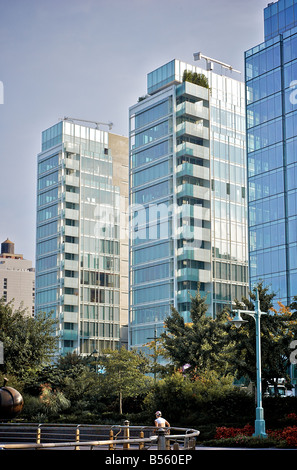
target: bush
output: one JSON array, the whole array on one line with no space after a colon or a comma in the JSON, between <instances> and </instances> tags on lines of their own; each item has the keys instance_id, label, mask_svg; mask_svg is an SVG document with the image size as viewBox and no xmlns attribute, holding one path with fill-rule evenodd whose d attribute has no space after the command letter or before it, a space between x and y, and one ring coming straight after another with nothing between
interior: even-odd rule
<instances>
[{"instance_id":1,"label":"bush","mask_svg":"<svg viewBox=\"0 0 297 470\"><path fill-rule=\"evenodd\" d=\"M192 71L185 70L183 74L183 83L184 81L188 81L190 82L206 88L209 88L209 83L207 77L203 74L199 74L195 72L190 72Z\"/></svg>"},{"instance_id":2,"label":"bush","mask_svg":"<svg viewBox=\"0 0 297 470\"><path fill-rule=\"evenodd\" d=\"M268 397L263 399L263 405L265 417L266 425L268 429L282 428L290 424L294 424L293 420L288 420L287 416L297 414L297 397Z\"/></svg>"},{"instance_id":3,"label":"bush","mask_svg":"<svg viewBox=\"0 0 297 470\"><path fill-rule=\"evenodd\" d=\"M235 447L276 447L297 448L297 426L289 426L281 430L275 430L277 431L269 430L267 432L267 438L263 439L264 438L253 437L254 427L248 424L242 428L227 427L223 426L216 429L216 433L213 440L208 441L206 445L212 446Z\"/></svg>"},{"instance_id":4,"label":"bush","mask_svg":"<svg viewBox=\"0 0 297 470\"><path fill-rule=\"evenodd\" d=\"M293 448L297 448L297 426L288 426L282 430L274 431L268 431L268 435L272 437L279 443L285 442L287 447Z\"/></svg>"},{"instance_id":5,"label":"bush","mask_svg":"<svg viewBox=\"0 0 297 470\"><path fill-rule=\"evenodd\" d=\"M239 435L235 437L216 440L212 440L208 441L206 445L212 447L224 447L245 448L267 448L276 447L280 443L272 438L266 438L266 439L248 436Z\"/></svg>"},{"instance_id":6,"label":"bush","mask_svg":"<svg viewBox=\"0 0 297 470\"><path fill-rule=\"evenodd\" d=\"M225 425L235 423L239 425L243 422L249 422L254 416L254 399L243 390L237 388L232 385L232 381L227 378L219 378L210 373L207 377L201 377L195 381L191 381L178 372L171 376L157 382L155 386L148 394L144 401L144 407L154 420L155 410L160 409L162 413L169 421L172 426L186 426L195 428L203 426L208 428L208 432L212 429L215 433L215 426L221 423Z\"/></svg>"},{"instance_id":7,"label":"bush","mask_svg":"<svg viewBox=\"0 0 297 470\"><path fill-rule=\"evenodd\" d=\"M233 438L239 436L251 436L254 432L254 428L249 423L242 428L236 428L230 427L230 428L223 426L224 427L219 427L216 429L216 433L214 437L214 439L220 439Z\"/></svg>"}]
</instances>

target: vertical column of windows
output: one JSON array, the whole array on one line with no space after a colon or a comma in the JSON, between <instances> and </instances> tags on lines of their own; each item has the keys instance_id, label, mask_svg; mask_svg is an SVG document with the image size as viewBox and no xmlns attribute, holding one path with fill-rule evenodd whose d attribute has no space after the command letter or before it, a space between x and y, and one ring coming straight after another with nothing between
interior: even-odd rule
<instances>
[{"instance_id":1,"label":"vertical column of windows","mask_svg":"<svg viewBox=\"0 0 297 470\"><path fill-rule=\"evenodd\" d=\"M44 310L51 310L56 311L58 299L57 285L58 281L57 274L57 260L59 245L57 236L58 226L58 220L60 216L59 189L59 182L60 154L57 152L46 157L42 154L39 156L38 167L37 202L37 229L36 252L36 291L35 302L37 311Z\"/></svg>"},{"instance_id":2,"label":"vertical column of windows","mask_svg":"<svg viewBox=\"0 0 297 470\"><path fill-rule=\"evenodd\" d=\"M80 303L80 349L83 354L91 354L95 348L99 351L108 347L114 348L120 339L119 314L120 296L119 292L120 284L120 245L119 238L120 234L118 213L120 201L119 188L113 185L113 169L112 156L107 148L95 156L85 152L81 159L81 188L80 201L81 205L80 220Z\"/></svg>"},{"instance_id":3,"label":"vertical column of windows","mask_svg":"<svg viewBox=\"0 0 297 470\"><path fill-rule=\"evenodd\" d=\"M169 311L169 305L173 300L173 269L171 260L172 254L172 241L170 241L172 234L172 194L173 190L172 181L172 151L173 147L172 138L173 127L172 120L172 97L170 96L159 101L146 99L140 103L139 109L130 118L131 127L130 142L130 171L131 185L130 202L132 209L130 231L130 254L132 261L130 277L131 287L131 332L132 344L145 344L150 334L150 323L163 322ZM151 317L149 312L154 312ZM159 309L159 315L155 312Z\"/></svg>"},{"instance_id":4,"label":"vertical column of windows","mask_svg":"<svg viewBox=\"0 0 297 470\"><path fill-rule=\"evenodd\" d=\"M250 280L252 284L261 278L267 283L271 283L271 289L277 293L284 284L288 267L288 259L286 245L287 233L286 212L286 198L285 196L287 183L286 174L286 150L283 144L285 138L284 110L282 48L282 43L279 38L276 38L273 46L265 47L246 58L247 76L247 133L248 157L249 231L250 257ZM266 64L264 69L262 63ZM283 292L287 292L287 287Z\"/></svg>"}]
</instances>

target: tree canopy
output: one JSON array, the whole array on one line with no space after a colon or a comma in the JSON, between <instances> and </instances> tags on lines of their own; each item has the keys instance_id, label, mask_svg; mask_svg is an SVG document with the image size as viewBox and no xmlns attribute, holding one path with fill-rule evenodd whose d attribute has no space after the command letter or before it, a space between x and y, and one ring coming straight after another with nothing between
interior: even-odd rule
<instances>
[{"instance_id":1,"label":"tree canopy","mask_svg":"<svg viewBox=\"0 0 297 470\"><path fill-rule=\"evenodd\" d=\"M121 415L123 411L123 399L139 395L145 391L148 383L151 379L145 375L149 371L148 366L148 359L141 354L133 350L129 351L123 347L119 350L105 350L103 356L99 358L99 363L104 369L104 373L102 377L103 384L106 391L110 396L117 395L119 402L119 411Z\"/></svg>"},{"instance_id":2,"label":"tree canopy","mask_svg":"<svg viewBox=\"0 0 297 470\"><path fill-rule=\"evenodd\" d=\"M264 386L269 384L276 385L277 378L286 378L289 382L289 367L290 363L289 359L291 351L290 344L297 331L296 327L297 323L289 307L286 307L278 301L278 311L273 305L273 300L276 294L270 291L268 287L259 282L249 293L250 299L243 297L241 301L236 300L236 304L238 308L254 311L255 307L254 302L256 298L256 288L259 292L260 308L261 312L267 313L261 316L261 345L262 377L264 382ZM255 346L256 338L255 320L249 315L242 313L242 318L247 321L244 325L237 329L234 326L230 331L230 336L236 343L233 360L239 375L247 377L255 383L256 377L256 350Z\"/></svg>"},{"instance_id":3,"label":"tree canopy","mask_svg":"<svg viewBox=\"0 0 297 470\"><path fill-rule=\"evenodd\" d=\"M218 371L223 375L229 372L229 364L233 347L228 336L227 314L223 313L214 319L207 315L207 310L206 297L202 297L199 290L194 298L192 297L190 310L191 322L187 323L174 307L172 307L171 315L165 320L165 325L166 331L161 335L164 347L175 365L180 368L187 368L187 372L194 377L197 374L210 369Z\"/></svg>"},{"instance_id":4,"label":"tree canopy","mask_svg":"<svg viewBox=\"0 0 297 470\"><path fill-rule=\"evenodd\" d=\"M51 314L42 312L36 314L34 318L28 315L25 309L20 308L15 310L12 302L6 303L2 299L0 302L0 341L2 341L4 346L4 363L1 367L2 372L6 374L12 374L22 380L41 369L50 362L57 347L57 338L54 334L56 324L56 320L52 318Z\"/></svg>"}]
</instances>

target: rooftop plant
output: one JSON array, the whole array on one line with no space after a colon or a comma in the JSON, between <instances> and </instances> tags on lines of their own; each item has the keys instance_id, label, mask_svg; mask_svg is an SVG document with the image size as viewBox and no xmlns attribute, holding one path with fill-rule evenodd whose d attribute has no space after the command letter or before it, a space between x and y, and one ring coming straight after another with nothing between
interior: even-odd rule
<instances>
[{"instance_id":1,"label":"rooftop plant","mask_svg":"<svg viewBox=\"0 0 297 470\"><path fill-rule=\"evenodd\" d=\"M186 81L199 85L206 88L209 88L209 85L207 77L203 74L198 74L200 73L193 72L186 70L185 70L183 74L183 82Z\"/></svg>"}]
</instances>

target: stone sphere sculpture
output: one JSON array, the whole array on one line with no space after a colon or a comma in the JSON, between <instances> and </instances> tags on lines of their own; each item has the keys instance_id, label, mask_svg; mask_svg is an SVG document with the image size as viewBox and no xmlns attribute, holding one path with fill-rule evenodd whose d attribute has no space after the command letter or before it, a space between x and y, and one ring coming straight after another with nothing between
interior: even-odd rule
<instances>
[{"instance_id":1,"label":"stone sphere sculpture","mask_svg":"<svg viewBox=\"0 0 297 470\"><path fill-rule=\"evenodd\" d=\"M0 389L0 420L8 420L12 419L18 415L22 410L24 403L22 395L15 389L11 387L5 386L8 381L5 377L4 379L4 385Z\"/></svg>"}]
</instances>

